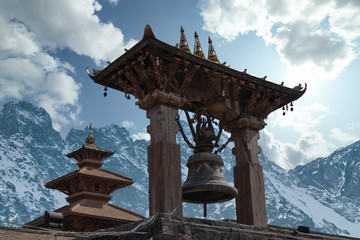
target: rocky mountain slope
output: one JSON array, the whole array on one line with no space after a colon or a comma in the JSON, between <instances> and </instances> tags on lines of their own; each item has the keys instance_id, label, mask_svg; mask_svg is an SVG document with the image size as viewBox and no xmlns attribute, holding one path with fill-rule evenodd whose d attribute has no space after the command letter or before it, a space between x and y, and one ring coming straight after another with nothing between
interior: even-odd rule
<instances>
[{"instance_id":1,"label":"rocky mountain slope","mask_svg":"<svg viewBox=\"0 0 360 240\"><path fill-rule=\"evenodd\" d=\"M65 195L57 191L44 188L45 183L76 169L75 161L69 159L64 155L82 146L88 134L88 130L71 129L66 138L62 139L59 133L52 128L51 119L44 109L35 107L29 103L22 101L6 103L0 113L0 220L21 223L25 223L43 214L45 210L53 210L67 204L65 200ZM336 151L327 158L317 159L306 165L298 167L288 172L267 159L264 155L260 153L260 160L264 170L264 174L268 219L269 224L296 228L299 224L309 226L311 230L360 237L360 213L359 209L360 199L359 191L360 185L359 172L360 141ZM133 141L125 128L113 124L108 126L93 129L93 134L96 140L96 145L104 149L116 152L113 156L105 160L102 168L107 169L134 179L135 183L131 186L113 193L112 203L143 215L148 216L147 148L149 142L142 140ZM211 204L208 208L208 219L220 219L235 218L235 207L234 200L219 204ZM232 169L235 161L229 145L221 154L224 162L224 174L229 183L233 185ZM187 172L186 161L192 153L178 134L178 142L181 148L182 172L182 179L185 180ZM184 204L184 216L202 217L202 206L191 204ZM222 141L228 140L223 136Z\"/></svg>"}]
</instances>

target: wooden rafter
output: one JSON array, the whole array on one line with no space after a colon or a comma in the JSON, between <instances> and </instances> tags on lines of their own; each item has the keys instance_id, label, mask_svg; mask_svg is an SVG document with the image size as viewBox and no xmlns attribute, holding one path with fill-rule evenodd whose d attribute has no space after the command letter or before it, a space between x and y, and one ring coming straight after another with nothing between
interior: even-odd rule
<instances>
[{"instance_id":1,"label":"wooden rafter","mask_svg":"<svg viewBox=\"0 0 360 240\"><path fill-rule=\"evenodd\" d=\"M154 49L150 55L150 59L152 64L152 67L156 82L157 87L163 88L162 87L161 79L158 67L156 62L156 58L157 54L155 53L158 52Z\"/></svg>"},{"instance_id":2,"label":"wooden rafter","mask_svg":"<svg viewBox=\"0 0 360 240\"><path fill-rule=\"evenodd\" d=\"M179 62L177 61L171 61L169 68L169 69L165 85L165 90L166 92L170 91L171 87L171 83L173 80L177 70L178 70L179 64Z\"/></svg>"},{"instance_id":3,"label":"wooden rafter","mask_svg":"<svg viewBox=\"0 0 360 240\"><path fill-rule=\"evenodd\" d=\"M263 91L263 96L261 98L260 102L257 104L255 106L254 112L256 116L260 116L264 111L267 108L265 107L271 103L269 101L272 95L271 96L271 92Z\"/></svg>"},{"instance_id":4,"label":"wooden rafter","mask_svg":"<svg viewBox=\"0 0 360 240\"><path fill-rule=\"evenodd\" d=\"M126 77L131 83L135 90L136 97L139 99L142 99L144 97L144 93L139 83L132 72L130 68L128 66L128 70L127 68L125 74Z\"/></svg>"},{"instance_id":5,"label":"wooden rafter","mask_svg":"<svg viewBox=\"0 0 360 240\"><path fill-rule=\"evenodd\" d=\"M260 92L260 90L258 89L254 89L256 90L253 90L250 98L248 102L246 107L245 108L245 112L249 115L253 115L254 113L254 105L256 104L258 95Z\"/></svg>"},{"instance_id":6,"label":"wooden rafter","mask_svg":"<svg viewBox=\"0 0 360 240\"><path fill-rule=\"evenodd\" d=\"M144 83L142 84L146 85L148 91L146 92L148 93L152 92L155 88L155 86L153 82L150 78L148 74L146 74L147 72L141 64L141 62L139 63L132 63L132 65L134 68L137 74L139 75L141 83Z\"/></svg>"},{"instance_id":7,"label":"wooden rafter","mask_svg":"<svg viewBox=\"0 0 360 240\"><path fill-rule=\"evenodd\" d=\"M194 68L190 68L192 69L188 69L188 70L185 77L183 82L181 86L180 92L180 96L184 96L191 81L192 81L195 74L197 70Z\"/></svg>"}]
</instances>

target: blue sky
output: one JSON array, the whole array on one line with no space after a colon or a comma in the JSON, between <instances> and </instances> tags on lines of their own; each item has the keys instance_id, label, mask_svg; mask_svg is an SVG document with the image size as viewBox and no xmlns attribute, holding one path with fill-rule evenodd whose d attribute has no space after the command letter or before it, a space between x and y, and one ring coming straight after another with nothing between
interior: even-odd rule
<instances>
[{"instance_id":1,"label":"blue sky","mask_svg":"<svg viewBox=\"0 0 360 240\"><path fill-rule=\"evenodd\" d=\"M269 115L266 129L261 132L259 143L267 157L287 170L319 157L326 156L337 148L344 146L360 139L360 79L360 44L360 1L337 1L333 0L319 1L276 0L246 1L226 0L220 1L142 1L138 0L130 1L112 0L106 1L84 0L45 1L35 0L22 1L14 0L2 0L0 4L0 105L12 100L24 99L44 108L51 114L54 127L65 137L70 128L83 128L91 122L96 127L114 123L128 128L133 138L149 138L145 130L148 123L145 112L137 108L135 99L126 100L123 93L109 90L107 98L103 98L103 88L93 83L86 73L86 67L101 69L124 53L124 48L130 48L142 38L145 25L150 24L156 37L160 40L175 46L180 40L180 26L183 26L191 49L194 42L193 34L197 31L205 54L207 50L207 36L211 37L219 59L237 70L247 69L247 73L259 77L267 76L267 80L278 84L284 82L285 86L292 87L298 84L308 83L308 90L303 97L294 103L294 112L289 112L283 117L281 109Z\"/></svg>"}]
</instances>

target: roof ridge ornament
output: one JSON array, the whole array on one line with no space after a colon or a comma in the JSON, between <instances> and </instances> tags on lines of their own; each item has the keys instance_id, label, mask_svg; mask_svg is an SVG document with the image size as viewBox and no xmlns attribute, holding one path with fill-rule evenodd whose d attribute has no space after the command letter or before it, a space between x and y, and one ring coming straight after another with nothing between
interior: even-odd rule
<instances>
[{"instance_id":1,"label":"roof ridge ornament","mask_svg":"<svg viewBox=\"0 0 360 240\"><path fill-rule=\"evenodd\" d=\"M195 55L201 58L205 59L205 56L202 50L202 49L198 36L197 32L195 30L194 38L195 36L194 51L194 55Z\"/></svg>"},{"instance_id":2,"label":"roof ridge ornament","mask_svg":"<svg viewBox=\"0 0 360 240\"><path fill-rule=\"evenodd\" d=\"M212 41L210 37L208 37L209 48L208 49L208 60L218 63L220 63L215 51L213 45L212 46Z\"/></svg>"},{"instance_id":3,"label":"roof ridge ornament","mask_svg":"<svg viewBox=\"0 0 360 240\"><path fill-rule=\"evenodd\" d=\"M153 39L157 39L156 38L154 34L150 25L148 24L145 26L144 33L142 40L151 39L149 38Z\"/></svg>"},{"instance_id":4,"label":"roof ridge ornament","mask_svg":"<svg viewBox=\"0 0 360 240\"><path fill-rule=\"evenodd\" d=\"M86 141L87 145L94 145L95 141L94 136L93 138L91 130L93 130L93 127L91 123L90 124L88 130L89 128L89 135L86 140L85 143Z\"/></svg>"},{"instance_id":5,"label":"roof ridge ornament","mask_svg":"<svg viewBox=\"0 0 360 240\"><path fill-rule=\"evenodd\" d=\"M188 45L188 42L187 42L183 27L181 25L181 27L180 34L181 32L180 41L180 45L179 47L180 49L190 53L190 49Z\"/></svg>"}]
</instances>

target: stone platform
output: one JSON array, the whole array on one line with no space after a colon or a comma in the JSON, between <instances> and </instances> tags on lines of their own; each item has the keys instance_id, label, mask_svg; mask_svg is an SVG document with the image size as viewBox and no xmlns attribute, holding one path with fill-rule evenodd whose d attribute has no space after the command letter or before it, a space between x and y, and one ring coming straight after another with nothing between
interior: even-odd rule
<instances>
[{"instance_id":1,"label":"stone platform","mask_svg":"<svg viewBox=\"0 0 360 240\"><path fill-rule=\"evenodd\" d=\"M81 239L132 240L138 239L173 240L229 240L233 239L250 240L300 239L321 239L325 240L346 239L360 239L349 237L325 234L313 232L307 233L300 232L295 229L281 228L272 226L264 227L259 227L234 223L230 220L218 221L202 219L182 217L176 216L169 214L162 213L140 222L132 223L109 229L101 230L91 233L86 237L76 238Z\"/></svg>"}]
</instances>

